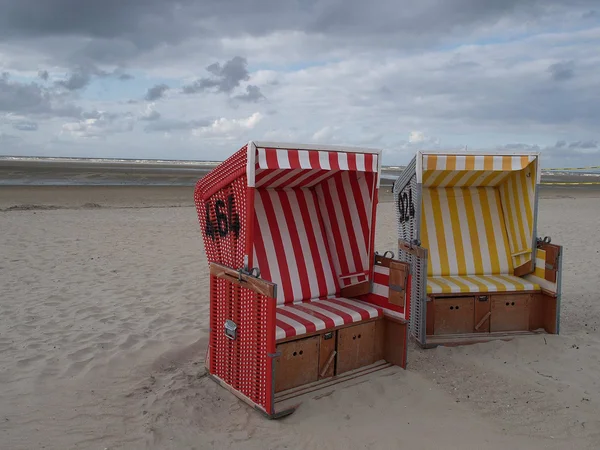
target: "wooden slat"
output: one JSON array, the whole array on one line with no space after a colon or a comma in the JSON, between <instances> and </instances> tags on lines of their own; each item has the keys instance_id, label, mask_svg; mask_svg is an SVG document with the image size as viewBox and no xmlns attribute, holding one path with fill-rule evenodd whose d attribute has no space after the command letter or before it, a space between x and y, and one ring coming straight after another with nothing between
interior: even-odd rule
<instances>
[{"instance_id":1,"label":"wooden slat","mask_svg":"<svg viewBox=\"0 0 600 450\"><path fill-rule=\"evenodd\" d=\"M532 273L534 270L533 264L533 260L531 260L527 262L520 266L515 268L513 272L514 276L521 277L528 274Z\"/></svg>"},{"instance_id":2,"label":"wooden slat","mask_svg":"<svg viewBox=\"0 0 600 450\"><path fill-rule=\"evenodd\" d=\"M384 346L384 354L385 360L395 365L406 368L407 346L407 322L402 323L388 319L384 320L385 325Z\"/></svg>"},{"instance_id":3,"label":"wooden slat","mask_svg":"<svg viewBox=\"0 0 600 450\"><path fill-rule=\"evenodd\" d=\"M271 298L275 298L276 294L276 284L270 282L259 278L244 274L240 275L238 271L229 267L216 263L210 263L210 274L219 278L222 278L236 284L241 285L253 291Z\"/></svg>"},{"instance_id":4,"label":"wooden slat","mask_svg":"<svg viewBox=\"0 0 600 450\"><path fill-rule=\"evenodd\" d=\"M541 334L548 334L544 331L540 332L528 331L515 331L511 332L502 332L482 333L460 334L436 336L427 336L426 344L421 347L432 348L439 345L450 346L455 346L464 345L487 342L495 340L509 340L515 337L519 336Z\"/></svg>"},{"instance_id":5,"label":"wooden slat","mask_svg":"<svg viewBox=\"0 0 600 450\"><path fill-rule=\"evenodd\" d=\"M424 258L427 257L427 249L417 246L399 238L398 243L399 249L416 256L420 258Z\"/></svg>"},{"instance_id":6,"label":"wooden slat","mask_svg":"<svg viewBox=\"0 0 600 450\"><path fill-rule=\"evenodd\" d=\"M371 293L371 284L368 280L353 285L341 288L340 292L340 296L346 298L352 298Z\"/></svg>"},{"instance_id":7,"label":"wooden slat","mask_svg":"<svg viewBox=\"0 0 600 450\"><path fill-rule=\"evenodd\" d=\"M336 352L337 331L325 332L320 336L319 357L319 378L328 378L334 375L334 367L335 369L334 359ZM331 335L331 338L325 339L325 335Z\"/></svg>"},{"instance_id":8,"label":"wooden slat","mask_svg":"<svg viewBox=\"0 0 600 450\"><path fill-rule=\"evenodd\" d=\"M489 332L490 323L489 319L491 315L490 310L491 301L489 296L477 295L475 298L475 323L476 323L474 331L485 332ZM483 302L480 298L486 298Z\"/></svg>"},{"instance_id":9,"label":"wooden slat","mask_svg":"<svg viewBox=\"0 0 600 450\"><path fill-rule=\"evenodd\" d=\"M327 379L325 379L296 388L280 392L275 395L275 402L280 403L290 399L328 387L362 376L393 366L386 361L380 360L370 365Z\"/></svg>"}]
</instances>

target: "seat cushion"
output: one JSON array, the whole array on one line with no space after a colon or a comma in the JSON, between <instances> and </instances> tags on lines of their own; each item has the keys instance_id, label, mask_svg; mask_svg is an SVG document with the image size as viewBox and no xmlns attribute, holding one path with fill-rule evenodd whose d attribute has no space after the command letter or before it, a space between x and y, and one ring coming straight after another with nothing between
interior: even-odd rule
<instances>
[{"instance_id":1,"label":"seat cushion","mask_svg":"<svg viewBox=\"0 0 600 450\"><path fill-rule=\"evenodd\" d=\"M334 297L321 300L313 300L305 302L282 305L278 305L276 309L276 341L292 337L298 337L307 334L379 317L383 315L382 309L361 301L339 297Z\"/></svg>"},{"instance_id":2,"label":"seat cushion","mask_svg":"<svg viewBox=\"0 0 600 450\"><path fill-rule=\"evenodd\" d=\"M480 275L458 276L427 276L427 294L435 294L468 293L497 292L539 291L541 287L537 284L522 278L506 274L500 274L498 275Z\"/></svg>"}]
</instances>

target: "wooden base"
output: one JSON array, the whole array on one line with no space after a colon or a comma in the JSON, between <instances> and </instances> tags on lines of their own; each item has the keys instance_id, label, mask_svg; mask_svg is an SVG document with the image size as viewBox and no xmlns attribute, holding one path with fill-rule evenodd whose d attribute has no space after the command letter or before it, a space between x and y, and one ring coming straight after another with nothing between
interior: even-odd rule
<instances>
[{"instance_id":1,"label":"wooden base","mask_svg":"<svg viewBox=\"0 0 600 450\"><path fill-rule=\"evenodd\" d=\"M357 379L393 366L392 364L383 360L374 363L345 373L341 375L337 375L330 378L322 380L292 389L280 392L275 395L275 409L283 411L290 409L292 404L295 410L300 404L309 394L313 394L312 397L316 397L322 394L325 389L334 387L346 382Z\"/></svg>"},{"instance_id":2,"label":"wooden base","mask_svg":"<svg viewBox=\"0 0 600 450\"><path fill-rule=\"evenodd\" d=\"M541 330L546 333L555 334L558 328L557 306L558 302L557 298L540 292L534 293L515 292L511 293L474 293L467 295L443 295L431 296L426 305L426 336L425 343L418 343L423 347L434 347L438 345L459 345L501 339L509 339L517 335L536 334Z\"/></svg>"},{"instance_id":3,"label":"wooden base","mask_svg":"<svg viewBox=\"0 0 600 450\"><path fill-rule=\"evenodd\" d=\"M325 389L392 366L406 367L408 323L400 318L382 317L375 320L361 322L332 330L323 331L318 335L305 336L292 341L278 342L277 347L278 356L274 359L274 370L273 389L275 393L272 414L260 406L216 376L209 374L210 378L269 419L277 419L292 414L300 404L300 397Z\"/></svg>"},{"instance_id":4,"label":"wooden base","mask_svg":"<svg viewBox=\"0 0 600 450\"><path fill-rule=\"evenodd\" d=\"M275 393L295 388L343 374L372 364L379 360L384 360L404 368L406 364L407 323L401 320L384 317L378 319L352 324L339 328L321 331L317 334L306 336L289 341L282 341L277 344L278 357L274 360L275 368Z\"/></svg>"}]
</instances>

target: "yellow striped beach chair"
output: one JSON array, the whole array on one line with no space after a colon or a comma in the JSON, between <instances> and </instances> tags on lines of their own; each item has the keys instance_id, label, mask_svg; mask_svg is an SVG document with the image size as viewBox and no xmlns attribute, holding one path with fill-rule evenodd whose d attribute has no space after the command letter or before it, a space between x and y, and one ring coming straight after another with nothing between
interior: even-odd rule
<instances>
[{"instance_id":1,"label":"yellow striped beach chair","mask_svg":"<svg viewBox=\"0 0 600 450\"><path fill-rule=\"evenodd\" d=\"M449 343L477 342L519 334L537 332L558 333L559 325L561 247L550 243L549 239L537 239L537 194L541 172L538 153L500 154L493 153L451 152L444 153L420 151L394 183L394 193L397 210L400 259L410 263L412 279L410 331L423 347Z\"/></svg>"}]
</instances>

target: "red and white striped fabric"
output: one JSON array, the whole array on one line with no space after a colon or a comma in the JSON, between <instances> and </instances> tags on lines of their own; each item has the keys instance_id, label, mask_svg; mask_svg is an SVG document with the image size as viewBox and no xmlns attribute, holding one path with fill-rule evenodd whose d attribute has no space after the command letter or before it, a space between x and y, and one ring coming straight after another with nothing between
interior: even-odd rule
<instances>
[{"instance_id":1,"label":"red and white striped fabric","mask_svg":"<svg viewBox=\"0 0 600 450\"><path fill-rule=\"evenodd\" d=\"M255 194L255 218L253 256L255 264L260 270L261 277L277 284L277 303L281 304L312 299L335 294L340 289L331 261L328 242L320 215L315 190L303 189L276 190L268 189L256 189Z\"/></svg>"},{"instance_id":2,"label":"red and white striped fabric","mask_svg":"<svg viewBox=\"0 0 600 450\"><path fill-rule=\"evenodd\" d=\"M376 179L375 174L358 174L354 172L339 172L313 189L256 189L254 205L255 215L253 253L253 263L260 269L262 277L278 284L278 304L308 300L338 293L340 286L346 286L366 279L369 270L373 201Z\"/></svg>"},{"instance_id":3,"label":"red and white striped fabric","mask_svg":"<svg viewBox=\"0 0 600 450\"><path fill-rule=\"evenodd\" d=\"M315 188L322 217L330 246L333 265L340 285L346 286L366 279L370 266L370 244L373 214L374 174L363 174L359 176L355 173L343 172L333 176Z\"/></svg>"},{"instance_id":4,"label":"red and white striped fabric","mask_svg":"<svg viewBox=\"0 0 600 450\"><path fill-rule=\"evenodd\" d=\"M255 187L267 187L272 188L283 187L288 188L313 187L330 177L342 171L378 173L378 155L373 153L363 153L290 149L258 148L255 166Z\"/></svg>"},{"instance_id":5,"label":"red and white striped fabric","mask_svg":"<svg viewBox=\"0 0 600 450\"><path fill-rule=\"evenodd\" d=\"M406 301L405 305L397 305L389 302L390 269L387 267L379 265L374 265L373 269L374 269L372 289L371 293L360 296L359 298L375 305L381 308L385 308L386 313L390 313L393 317L404 318L408 317L410 306L410 295L405 296ZM410 293L410 275L405 292Z\"/></svg>"},{"instance_id":6,"label":"red and white striped fabric","mask_svg":"<svg viewBox=\"0 0 600 450\"><path fill-rule=\"evenodd\" d=\"M338 297L334 297L321 300L282 305L276 308L276 340L300 336L322 330L329 329L353 323L376 318L383 315L382 309L364 302Z\"/></svg>"}]
</instances>

